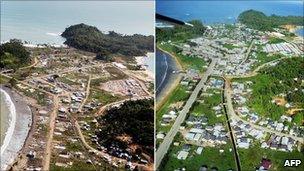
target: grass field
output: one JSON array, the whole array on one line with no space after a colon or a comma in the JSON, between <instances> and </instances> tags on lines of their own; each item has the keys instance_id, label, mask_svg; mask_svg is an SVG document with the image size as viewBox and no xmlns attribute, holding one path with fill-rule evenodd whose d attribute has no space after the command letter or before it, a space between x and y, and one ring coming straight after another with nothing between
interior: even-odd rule
<instances>
[{"instance_id":1,"label":"grass field","mask_svg":"<svg viewBox=\"0 0 304 171\"><path fill-rule=\"evenodd\" d=\"M260 145L257 141L255 144L248 149L238 149L241 165L243 170L254 170L260 163L263 157L271 160L272 164L271 170L286 171L291 171L302 170L304 169L304 165L301 165L301 168L292 167L290 168L283 167L284 165L285 159L299 159L304 160L304 156L303 152L294 151L292 152L285 152L277 151L269 149L264 149L260 148Z\"/></svg>"},{"instance_id":2,"label":"grass field","mask_svg":"<svg viewBox=\"0 0 304 171\"><path fill-rule=\"evenodd\" d=\"M186 92L186 87L181 85L178 85L177 87L168 98L167 100L161 108L157 111L156 112L156 123L157 123L156 127L157 131L156 132L160 131L164 131L167 132L170 130L171 126L165 126L165 127L160 125L162 117L166 112L169 112L170 106L172 104L177 103L175 102L185 101L189 98L190 94Z\"/></svg>"},{"instance_id":3,"label":"grass field","mask_svg":"<svg viewBox=\"0 0 304 171\"><path fill-rule=\"evenodd\" d=\"M202 165L207 165L209 169L210 168L215 167L222 171L230 169L235 169L235 161L233 151L229 151L232 147L230 143L229 143L225 145L215 147L217 148L211 147L203 147L203 151L200 155L196 153L197 146L192 145L188 156L186 160L181 160L177 159L177 155L178 153L182 148L182 146L186 143L183 141L181 141L180 134L177 134L174 141L178 141L182 143L178 146L171 145L169 151L164 159L164 164L160 166L160 171L173 171L174 169L181 168L186 168L186 170L193 171L198 171L199 169ZM222 153L218 152L221 148L225 151Z\"/></svg>"},{"instance_id":4,"label":"grass field","mask_svg":"<svg viewBox=\"0 0 304 171\"><path fill-rule=\"evenodd\" d=\"M233 45L234 44L229 44L227 43L222 46L226 48L228 48L226 49L231 50L235 48L239 48L238 47Z\"/></svg>"},{"instance_id":5,"label":"grass field","mask_svg":"<svg viewBox=\"0 0 304 171\"><path fill-rule=\"evenodd\" d=\"M201 73L203 73L206 69L207 68L203 67L207 65L207 62L202 59L202 58L191 56L192 57L183 55L180 53L175 53L173 47L173 45L167 43L162 45L160 44L158 44L158 48L159 47L164 50L173 54L176 56L179 62L184 70L193 69L197 70Z\"/></svg>"}]
</instances>

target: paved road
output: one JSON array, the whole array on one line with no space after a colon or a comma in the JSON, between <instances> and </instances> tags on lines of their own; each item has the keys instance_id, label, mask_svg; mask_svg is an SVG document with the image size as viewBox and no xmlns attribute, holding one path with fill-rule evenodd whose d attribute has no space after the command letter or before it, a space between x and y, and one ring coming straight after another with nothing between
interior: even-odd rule
<instances>
[{"instance_id":1,"label":"paved road","mask_svg":"<svg viewBox=\"0 0 304 171\"><path fill-rule=\"evenodd\" d=\"M272 134L273 133L279 136L282 136L289 137L302 143L304 142L303 137L298 137L293 135L287 134L270 129L269 128L257 125L254 124L242 118L236 114L233 108L232 99L232 92L231 88L230 83L229 81L225 80L225 94L227 105L227 111L230 116L231 119L240 120L244 123L249 125L256 129L262 130L264 131Z\"/></svg>"},{"instance_id":2,"label":"paved road","mask_svg":"<svg viewBox=\"0 0 304 171\"><path fill-rule=\"evenodd\" d=\"M291 58L289 57L282 57L277 59L276 59L265 63L259 66L250 73L245 75L230 75L225 77L230 78L246 78L256 76L258 73L258 71L265 67L266 67L279 61L284 59Z\"/></svg>"},{"instance_id":3,"label":"paved road","mask_svg":"<svg viewBox=\"0 0 304 171\"><path fill-rule=\"evenodd\" d=\"M223 90L222 91L222 101L223 105L228 127L231 140L233 148L234 154L236 165L237 171L241 171L241 164L239 155L237 149L235 136L234 131L231 126L230 121L230 120L227 110L227 106L225 96L224 90ZM225 89L226 84L224 84L223 87L223 89Z\"/></svg>"},{"instance_id":4,"label":"paved road","mask_svg":"<svg viewBox=\"0 0 304 171\"><path fill-rule=\"evenodd\" d=\"M237 68L244 64L248 59L249 57L249 55L251 51L253 45L255 41L254 39L253 39L248 49L247 50L246 55L245 53L245 58L237 67Z\"/></svg>"},{"instance_id":5,"label":"paved road","mask_svg":"<svg viewBox=\"0 0 304 171\"><path fill-rule=\"evenodd\" d=\"M195 88L182 110L179 112L179 116L176 119L173 125L168 133L165 137L163 141L160 145L156 152L156 159L155 168L157 169L160 165L163 158L167 152L169 148L183 121L185 120L186 116L193 104L196 100L199 93L202 88L206 88L205 84L208 78L213 71L214 67L218 60L219 59L213 59L207 70L203 76L201 80Z\"/></svg>"}]
</instances>

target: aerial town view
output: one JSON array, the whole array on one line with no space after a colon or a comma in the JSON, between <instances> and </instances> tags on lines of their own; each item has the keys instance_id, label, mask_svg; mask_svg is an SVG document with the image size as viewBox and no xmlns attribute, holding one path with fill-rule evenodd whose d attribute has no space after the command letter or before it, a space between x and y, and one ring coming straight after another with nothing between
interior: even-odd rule
<instances>
[{"instance_id":1,"label":"aerial town view","mask_svg":"<svg viewBox=\"0 0 304 171\"><path fill-rule=\"evenodd\" d=\"M145 2L80 2L64 1L48 2L42 1L25 2L1 1L0 89L1 93L1 170L19 171L23 170L42 171L51 170L85 171L98 170L153 170L154 162L154 36L154 5L153 1ZM120 9L125 9L125 14L122 18ZM147 28L139 24L147 25L147 21L151 23ZM116 25L118 20L121 25L119 30ZM74 11L81 8L82 12ZM140 15L144 10L146 15ZM55 10L56 14L50 15ZM94 18L99 13L98 19Z\"/></svg>"},{"instance_id":2,"label":"aerial town view","mask_svg":"<svg viewBox=\"0 0 304 171\"><path fill-rule=\"evenodd\" d=\"M156 1L156 12L159 17L156 24L156 88L156 117L156 154L155 169L166 171L210 171L241 170L247 171L260 170L304 170L304 164L291 164L288 159L293 159L303 163L304 157L304 77L303 1L283 2L267 1L252 1L237 4L241 1L223 1L219 2L203 1ZM230 10L239 11L235 15Z\"/></svg>"}]
</instances>

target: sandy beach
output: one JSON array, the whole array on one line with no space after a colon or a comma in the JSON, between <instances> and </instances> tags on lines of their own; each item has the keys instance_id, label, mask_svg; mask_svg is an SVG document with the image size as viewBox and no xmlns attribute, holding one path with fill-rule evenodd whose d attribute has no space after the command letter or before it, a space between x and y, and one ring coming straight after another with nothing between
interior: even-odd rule
<instances>
[{"instance_id":1,"label":"sandy beach","mask_svg":"<svg viewBox=\"0 0 304 171\"><path fill-rule=\"evenodd\" d=\"M151 56L150 57L151 53L148 53L147 56L139 56L135 57L135 58L137 65L145 65L143 66L149 65L148 60L146 58L152 57ZM143 80L152 81L154 80L155 76L155 75L152 69L151 68L147 68L142 72L148 77L143 77Z\"/></svg>"},{"instance_id":2,"label":"sandy beach","mask_svg":"<svg viewBox=\"0 0 304 171\"><path fill-rule=\"evenodd\" d=\"M180 81L181 81L182 77L182 75L180 74L175 74L170 77L172 78L169 78L168 82L164 88L162 89L160 93L156 99L156 110L157 110L165 103L172 92L178 86ZM164 53L168 54L169 56L173 58L176 64L176 70L183 70L179 60L178 59L178 58L171 53L168 52L158 47L157 48Z\"/></svg>"},{"instance_id":3,"label":"sandy beach","mask_svg":"<svg viewBox=\"0 0 304 171\"><path fill-rule=\"evenodd\" d=\"M0 88L6 92L10 97L15 106L16 112L15 111L16 116L15 125L13 130L12 131L12 135L9 140L7 147L3 149L3 153L1 155L1 170L6 170L9 165L12 164L17 157L20 150L22 150L25 141L32 124L32 113L29 107L25 101L24 101L22 96L18 94L14 91L9 88L2 86Z\"/></svg>"}]
</instances>

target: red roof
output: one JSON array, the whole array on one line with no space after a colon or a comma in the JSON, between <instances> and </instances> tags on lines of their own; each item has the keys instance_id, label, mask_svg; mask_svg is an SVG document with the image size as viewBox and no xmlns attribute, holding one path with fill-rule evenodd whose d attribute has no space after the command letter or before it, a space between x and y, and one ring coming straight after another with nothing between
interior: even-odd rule
<instances>
[{"instance_id":1,"label":"red roof","mask_svg":"<svg viewBox=\"0 0 304 171\"><path fill-rule=\"evenodd\" d=\"M268 170L271 166L271 164L272 164L270 160L266 159L263 159L261 165L261 166L265 167L263 168Z\"/></svg>"}]
</instances>

